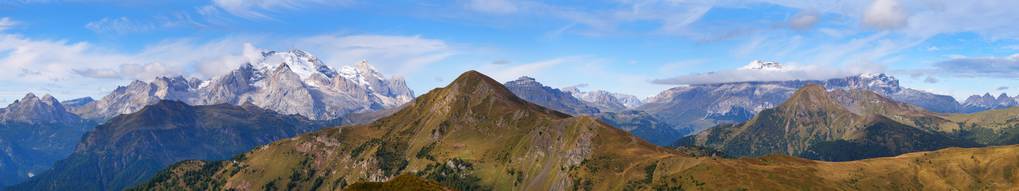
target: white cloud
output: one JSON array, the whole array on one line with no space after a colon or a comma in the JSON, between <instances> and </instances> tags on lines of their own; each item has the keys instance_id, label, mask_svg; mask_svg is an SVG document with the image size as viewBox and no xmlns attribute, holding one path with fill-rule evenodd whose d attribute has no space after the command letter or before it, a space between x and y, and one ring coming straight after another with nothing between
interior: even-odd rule
<instances>
[{"instance_id":1,"label":"white cloud","mask_svg":"<svg viewBox=\"0 0 1019 191\"><path fill-rule=\"evenodd\" d=\"M852 67L841 67L826 65L801 65L787 64L780 70L734 69L714 72L690 74L671 78L653 80L653 83L674 85L691 84L706 84L736 82L761 81L777 81L800 80L822 80L857 75L864 73L873 73L882 72L885 68L875 65L871 65L867 67L859 67L866 64L859 64Z\"/></svg>"},{"instance_id":2,"label":"white cloud","mask_svg":"<svg viewBox=\"0 0 1019 191\"><path fill-rule=\"evenodd\" d=\"M150 23L146 23L134 21L126 17L112 18L107 17L97 21L93 21L86 24L85 27L88 29L98 33L116 33L120 34L136 32L141 32L153 30L157 27Z\"/></svg>"},{"instance_id":3,"label":"white cloud","mask_svg":"<svg viewBox=\"0 0 1019 191\"><path fill-rule=\"evenodd\" d=\"M812 28L815 25L820 21L820 17L816 11L808 10L806 11L802 11L793 17L788 21L789 26L795 29L799 29L800 30Z\"/></svg>"},{"instance_id":4,"label":"white cloud","mask_svg":"<svg viewBox=\"0 0 1019 191\"><path fill-rule=\"evenodd\" d=\"M271 47L293 47L308 50L333 67L343 64L352 64L363 59L367 59L384 73L399 76L407 75L429 65L443 60L455 54L454 50L443 41L412 36L353 35L349 36L323 35L310 37L288 38L270 38L253 36L231 37L208 41L198 41L191 39L172 39L150 45L136 52L124 52L114 51L85 42L71 42L60 40L42 40L7 34L0 34L0 66L6 70L0 70L0 80L35 82L52 82L82 78L105 79L132 79L149 80L157 76L182 75L191 77L208 78L226 73L258 57L260 52L253 44L261 44Z\"/></svg>"},{"instance_id":5,"label":"white cloud","mask_svg":"<svg viewBox=\"0 0 1019 191\"><path fill-rule=\"evenodd\" d=\"M15 21L14 21L8 17L2 17L4 18L0 18L0 32L4 31L13 27L17 25L19 23Z\"/></svg>"},{"instance_id":6,"label":"white cloud","mask_svg":"<svg viewBox=\"0 0 1019 191\"><path fill-rule=\"evenodd\" d=\"M522 76L536 76L541 73L558 65L569 63L576 63L584 58L579 57L564 57L560 58L556 58L521 64L489 64L483 65L476 70L486 74L499 81L509 81Z\"/></svg>"},{"instance_id":7,"label":"white cloud","mask_svg":"<svg viewBox=\"0 0 1019 191\"><path fill-rule=\"evenodd\" d=\"M341 5L350 3L350 0L213 0L213 6L233 15L249 19L272 19L269 13L310 7L314 6L335 5Z\"/></svg>"},{"instance_id":8,"label":"white cloud","mask_svg":"<svg viewBox=\"0 0 1019 191\"><path fill-rule=\"evenodd\" d=\"M897 0L873 0L869 7L867 9L863 16L862 22L866 25L883 29L892 29L905 26L907 23L908 16L905 9L901 6Z\"/></svg>"},{"instance_id":9,"label":"white cloud","mask_svg":"<svg viewBox=\"0 0 1019 191\"><path fill-rule=\"evenodd\" d=\"M145 46L140 50L127 52L114 50L86 42L74 42L63 40L36 39L17 35L0 33L0 79L6 84L0 87L0 92L13 92L23 94L28 91L51 93L62 98L104 95L117 85L125 85L129 79L148 81L158 76L171 76L180 75L205 79L224 74L258 57L261 53L256 44L268 47L292 47L308 50L333 67L343 64L352 64L362 59L367 59L385 74L393 76L408 75L454 55L456 51L443 41L413 36L354 35L347 36L333 35L323 35L311 37L284 37L246 36L227 37L213 40L171 39Z\"/></svg>"},{"instance_id":10,"label":"white cloud","mask_svg":"<svg viewBox=\"0 0 1019 191\"><path fill-rule=\"evenodd\" d=\"M918 73L925 74L929 76L949 76L969 78L995 78L1012 79L1019 78L1019 54L1001 57L973 57L975 58L966 57L952 58L932 64L932 68L928 69L921 69L912 71Z\"/></svg>"},{"instance_id":11,"label":"white cloud","mask_svg":"<svg viewBox=\"0 0 1019 191\"><path fill-rule=\"evenodd\" d=\"M384 73L395 76L405 76L415 72L431 64L437 63L457 53L444 41L415 36L355 35L346 36L326 35L319 35L295 40L295 46L311 50L327 63L334 67L341 65L353 64L365 59Z\"/></svg>"}]
</instances>

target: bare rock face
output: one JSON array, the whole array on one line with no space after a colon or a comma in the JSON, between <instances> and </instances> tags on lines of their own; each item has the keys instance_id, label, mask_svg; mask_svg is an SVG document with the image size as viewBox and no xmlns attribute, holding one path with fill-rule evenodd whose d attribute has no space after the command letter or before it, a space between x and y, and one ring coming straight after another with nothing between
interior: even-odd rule
<instances>
[{"instance_id":1,"label":"bare rock face","mask_svg":"<svg viewBox=\"0 0 1019 191\"><path fill-rule=\"evenodd\" d=\"M985 93L983 96L973 95L967 98L963 103L963 113L972 113L989 110L996 109L1002 109L1017 106L1019 106L1019 103L1016 98L1010 97L1007 94L1003 93L996 97L993 96L989 93Z\"/></svg>"},{"instance_id":2,"label":"bare rock face","mask_svg":"<svg viewBox=\"0 0 1019 191\"><path fill-rule=\"evenodd\" d=\"M533 78L524 76L516 80L504 83L506 87L516 95L533 103L555 110L573 115L585 115L595 114L600 112L598 108L591 106L570 94L561 90L545 86L537 81Z\"/></svg>"},{"instance_id":3,"label":"bare rock face","mask_svg":"<svg viewBox=\"0 0 1019 191\"><path fill-rule=\"evenodd\" d=\"M162 100L180 101L192 105L211 105L224 103L238 105L249 103L284 114L297 114L314 119L334 119L350 113L370 112L397 107L413 99L414 95L402 79L387 79L366 61L350 66L344 66L337 72L309 53L299 50L288 51L267 51L262 53L262 57L243 65L227 74L203 81L198 79L186 79L182 77L159 77L148 83L140 81L136 81L127 86L117 88L110 94L97 101L72 109L73 112L86 118L105 120L117 115L133 112Z\"/></svg>"},{"instance_id":4,"label":"bare rock face","mask_svg":"<svg viewBox=\"0 0 1019 191\"><path fill-rule=\"evenodd\" d=\"M76 122L80 121L79 117L67 111L59 101L50 95L45 95L41 98L31 93L21 99L16 101L5 108L0 109L0 122L11 122L31 124L52 124L72 122Z\"/></svg>"},{"instance_id":5,"label":"bare rock face","mask_svg":"<svg viewBox=\"0 0 1019 191\"><path fill-rule=\"evenodd\" d=\"M597 90L585 92L576 87L563 88L567 92L581 100L587 102L591 105L596 107L603 112L616 112L634 108L642 104L641 100L635 96L631 95L610 92L601 90Z\"/></svg>"}]
</instances>

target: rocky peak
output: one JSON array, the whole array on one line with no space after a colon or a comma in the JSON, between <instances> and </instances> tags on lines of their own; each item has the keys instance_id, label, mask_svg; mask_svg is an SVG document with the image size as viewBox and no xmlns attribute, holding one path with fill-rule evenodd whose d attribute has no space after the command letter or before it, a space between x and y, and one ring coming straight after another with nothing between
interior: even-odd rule
<instances>
[{"instance_id":1,"label":"rocky peak","mask_svg":"<svg viewBox=\"0 0 1019 191\"><path fill-rule=\"evenodd\" d=\"M1010 100L1012 100L1013 99L1006 94L1008 93L1002 93L995 99L999 102L1002 102Z\"/></svg>"},{"instance_id":2,"label":"rocky peak","mask_svg":"<svg viewBox=\"0 0 1019 191\"><path fill-rule=\"evenodd\" d=\"M599 109L580 99L570 93L554 88L548 87L538 82L533 78L524 76L512 81L506 82L505 86L517 96L530 102L555 110L562 112L576 115L581 114L591 114L600 113Z\"/></svg>"},{"instance_id":3,"label":"rocky peak","mask_svg":"<svg viewBox=\"0 0 1019 191\"><path fill-rule=\"evenodd\" d=\"M893 94L902 91L901 87L898 80L894 77L883 73L865 73L859 75L855 77L851 77L850 81L858 80L858 82L851 82L850 88L862 88L883 93L884 94Z\"/></svg>"},{"instance_id":4,"label":"rocky peak","mask_svg":"<svg viewBox=\"0 0 1019 191\"><path fill-rule=\"evenodd\" d=\"M324 64L315 56L305 51L293 49L295 50L283 51L267 51L262 53L262 57L256 63L252 64L261 71L265 72L272 71L278 68L282 65L288 65L288 67L302 79L307 78L315 74L321 74L331 78L337 74L337 73Z\"/></svg>"},{"instance_id":5,"label":"rocky peak","mask_svg":"<svg viewBox=\"0 0 1019 191\"><path fill-rule=\"evenodd\" d=\"M80 120L76 115L69 113L57 99L47 94L40 98L32 93L28 93L22 98L9 105L0 111L0 121L7 122L16 122L34 124L57 123L70 123L77 122Z\"/></svg>"},{"instance_id":6,"label":"rocky peak","mask_svg":"<svg viewBox=\"0 0 1019 191\"><path fill-rule=\"evenodd\" d=\"M373 66L369 64L367 60L362 60L361 62L357 63L352 66L341 66L339 74L343 77L354 81L361 85L370 86L375 83L378 83L385 80L382 74L377 71Z\"/></svg>"},{"instance_id":7,"label":"rocky peak","mask_svg":"<svg viewBox=\"0 0 1019 191\"><path fill-rule=\"evenodd\" d=\"M538 82L537 82L535 78L530 77L526 76L522 76L517 79L506 83L508 85L510 84L520 86L540 87L544 85Z\"/></svg>"}]
</instances>

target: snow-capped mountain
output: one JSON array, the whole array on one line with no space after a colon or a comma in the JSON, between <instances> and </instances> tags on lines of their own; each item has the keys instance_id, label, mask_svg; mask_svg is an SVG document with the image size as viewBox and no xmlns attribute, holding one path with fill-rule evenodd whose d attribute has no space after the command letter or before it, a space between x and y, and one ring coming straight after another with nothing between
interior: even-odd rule
<instances>
[{"instance_id":1,"label":"snow-capped mountain","mask_svg":"<svg viewBox=\"0 0 1019 191\"><path fill-rule=\"evenodd\" d=\"M1009 96L1005 93L1000 94L998 97L993 97L990 93L986 93L981 96L977 95L973 95L967 98L963 103L963 112L969 113L982 111L996 109L1000 109L1012 107L1019 106L1019 102L1017 102L1018 97L1014 98Z\"/></svg>"},{"instance_id":2,"label":"snow-capped mountain","mask_svg":"<svg viewBox=\"0 0 1019 191\"><path fill-rule=\"evenodd\" d=\"M880 73L870 73L853 76L824 80L760 81L686 85L668 89L653 97L647 99L644 104L636 109L644 110L657 116L661 119L680 127L692 128L696 131L721 123L733 123L740 122L750 119L756 113L768 108L774 107L790 97L796 90L808 84L817 84L822 85L829 90L840 89L863 89L873 91L881 95L897 101L919 106L930 111L952 113L960 111L961 105L952 97L901 87L898 80L892 76ZM772 62L755 61L740 69L749 69L772 71L784 68L781 64Z\"/></svg>"},{"instance_id":3,"label":"snow-capped mountain","mask_svg":"<svg viewBox=\"0 0 1019 191\"><path fill-rule=\"evenodd\" d=\"M642 104L641 100L636 96L599 90L585 92L576 87L567 87L562 90L571 94L571 95L596 107L604 112L612 112L625 110L634 108Z\"/></svg>"},{"instance_id":4,"label":"snow-capped mountain","mask_svg":"<svg viewBox=\"0 0 1019 191\"><path fill-rule=\"evenodd\" d=\"M107 119L119 114L131 113L160 100L177 100L192 105L230 104L239 105L249 102L257 106L285 114L298 114L314 119L333 119L349 113L367 112L396 107L413 100L413 93L402 79L388 79L374 69L366 60L351 66L342 66L338 72L324 64L319 59L307 52L300 50L288 51L264 51L259 59L244 64L227 74L207 80L187 79L180 76L174 77L159 77L150 82L135 81L127 86L119 87L110 94L99 100L71 110L87 118Z\"/></svg>"},{"instance_id":5,"label":"snow-capped mountain","mask_svg":"<svg viewBox=\"0 0 1019 191\"><path fill-rule=\"evenodd\" d=\"M754 60L749 64L738 69L743 70L753 70L774 71L781 71L786 70L786 67L777 62L771 61Z\"/></svg>"}]
</instances>

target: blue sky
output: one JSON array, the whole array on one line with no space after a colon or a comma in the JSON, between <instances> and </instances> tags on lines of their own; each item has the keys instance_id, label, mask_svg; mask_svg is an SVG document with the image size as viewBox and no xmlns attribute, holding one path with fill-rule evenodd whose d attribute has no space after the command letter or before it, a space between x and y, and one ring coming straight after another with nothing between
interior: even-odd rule
<instances>
[{"instance_id":1,"label":"blue sky","mask_svg":"<svg viewBox=\"0 0 1019 191\"><path fill-rule=\"evenodd\" d=\"M795 78L822 79L879 71L897 76L904 86L963 98L972 94L1017 94L1019 71L1019 14L1012 13L1017 1L926 1L868 0L852 1L736 0L678 0L538 1L474 0L426 2L412 1L307 0L251 1L221 0L208 1L50 0L0 0L0 68L0 102L8 103L30 92L52 94L63 100L90 95L97 98L135 79L147 81L157 76L178 75L206 78L224 73L241 64L245 47L270 50L305 49L332 66L347 65L366 59L387 75L404 77L418 95L447 83L465 70L478 70L504 82L527 74L552 87L584 85L587 90L599 89L647 97L681 84L723 82L738 76L742 79L774 80L781 75L754 76L734 69L755 60L778 61L796 70Z\"/></svg>"}]
</instances>

